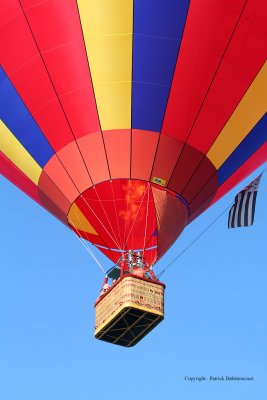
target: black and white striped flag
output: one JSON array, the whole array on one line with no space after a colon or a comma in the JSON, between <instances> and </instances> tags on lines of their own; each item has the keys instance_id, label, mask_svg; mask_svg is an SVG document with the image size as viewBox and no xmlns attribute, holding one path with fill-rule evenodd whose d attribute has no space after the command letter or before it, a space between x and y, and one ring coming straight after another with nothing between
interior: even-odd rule
<instances>
[{"instance_id":1,"label":"black and white striped flag","mask_svg":"<svg viewBox=\"0 0 267 400\"><path fill-rule=\"evenodd\" d=\"M255 208L256 204L256 199L259 185L262 173L246 187L240 192L238 194L235 198L235 204L231 208L229 213L228 224L228 228L244 227L252 225L254 221Z\"/></svg>"}]
</instances>

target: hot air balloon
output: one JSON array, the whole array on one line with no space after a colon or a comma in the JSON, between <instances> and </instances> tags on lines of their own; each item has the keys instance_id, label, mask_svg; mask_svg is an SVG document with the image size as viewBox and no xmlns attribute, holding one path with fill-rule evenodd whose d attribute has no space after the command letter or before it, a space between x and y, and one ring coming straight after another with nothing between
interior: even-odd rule
<instances>
[{"instance_id":1,"label":"hot air balloon","mask_svg":"<svg viewBox=\"0 0 267 400\"><path fill-rule=\"evenodd\" d=\"M80 237L92 243L114 263L118 263L120 280L138 271L138 256L144 273L139 280L148 284L158 285L151 272L153 266L176 240L186 226L248 175L267 160L267 4L265 0L76 0L2 0L0 19L0 171L4 176L70 228ZM129 258L133 253L135 269L129 270ZM162 309L158 314L162 318Z\"/></svg>"}]
</instances>

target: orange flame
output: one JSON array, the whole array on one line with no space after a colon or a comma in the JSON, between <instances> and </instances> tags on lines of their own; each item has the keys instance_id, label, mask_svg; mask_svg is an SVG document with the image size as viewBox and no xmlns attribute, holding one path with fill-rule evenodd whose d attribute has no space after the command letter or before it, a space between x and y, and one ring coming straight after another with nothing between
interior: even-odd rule
<instances>
[{"instance_id":1,"label":"orange flame","mask_svg":"<svg viewBox=\"0 0 267 400\"><path fill-rule=\"evenodd\" d=\"M147 189L146 185L142 183L134 181L128 181L128 184L123 186L123 190L125 193L126 209L121 211L120 210L119 216L125 220L128 221L132 221L136 218L139 211L141 211L142 206L140 206L144 197L146 189Z\"/></svg>"}]
</instances>

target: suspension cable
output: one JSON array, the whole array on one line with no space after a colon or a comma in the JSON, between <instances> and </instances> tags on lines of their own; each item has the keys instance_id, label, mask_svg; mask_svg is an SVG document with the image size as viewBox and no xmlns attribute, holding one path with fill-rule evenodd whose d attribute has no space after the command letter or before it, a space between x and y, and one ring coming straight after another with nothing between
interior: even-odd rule
<instances>
[{"instance_id":1,"label":"suspension cable","mask_svg":"<svg viewBox=\"0 0 267 400\"><path fill-rule=\"evenodd\" d=\"M84 247L89 254L99 267L105 276L105 271L101 264L98 260L97 258L92 251L89 246L86 242L81 236L79 232L71 220L69 218L69 221L75 230L76 231L76 235L75 235ZM77 215L78 219L80 218Z\"/></svg>"},{"instance_id":2,"label":"suspension cable","mask_svg":"<svg viewBox=\"0 0 267 400\"><path fill-rule=\"evenodd\" d=\"M157 278L158 278L164 274L175 262L176 261L202 236L219 220L232 205L234 203L232 203L226 207L207 227L186 247L183 250L176 258L163 269L158 273ZM267 169L267 167L265 167L260 174L261 176Z\"/></svg>"},{"instance_id":3,"label":"suspension cable","mask_svg":"<svg viewBox=\"0 0 267 400\"><path fill-rule=\"evenodd\" d=\"M117 237L115 234L114 230L107 213L105 209L101 199L99 195L96 187L94 185L94 188L96 192L98 199L103 210L109 225L113 234L115 239L116 239L116 244L119 250L122 250Z\"/></svg>"},{"instance_id":4,"label":"suspension cable","mask_svg":"<svg viewBox=\"0 0 267 400\"><path fill-rule=\"evenodd\" d=\"M100 219L89 204L83 196L82 194L81 197L86 204L87 206L98 220L107 233L115 244L120 251L122 252L122 249L121 249L119 244L116 241L114 237L112 237L112 236Z\"/></svg>"},{"instance_id":5,"label":"suspension cable","mask_svg":"<svg viewBox=\"0 0 267 400\"><path fill-rule=\"evenodd\" d=\"M130 202L126 201L126 214L124 220L124 227L123 240L122 244L125 250L126 244L126 229L128 226L128 213L129 203ZM129 193L129 184L130 180L128 180L127 185L127 189Z\"/></svg>"},{"instance_id":6,"label":"suspension cable","mask_svg":"<svg viewBox=\"0 0 267 400\"><path fill-rule=\"evenodd\" d=\"M151 185L149 182L148 187L149 185L148 192L147 204L146 211L146 217L145 226L144 237L144 241L142 255L142 263L143 261L145 248L146 246L146 237L147 233L148 217L148 213L150 197L150 189Z\"/></svg>"},{"instance_id":7,"label":"suspension cable","mask_svg":"<svg viewBox=\"0 0 267 400\"><path fill-rule=\"evenodd\" d=\"M164 274L183 254L195 243L215 224L226 212L232 205L232 203L226 207L207 227L187 246L172 260L168 265L157 274L157 278L158 278Z\"/></svg>"},{"instance_id":8,"label":"suspension cable","mask_svg":"<svg viewBox=\"0 0 267 400\"><path fill-rule=\"evenodd\" d=\"M145 197L146 193L148 189L148 185L147 188L146 188L141 201L136 214L130 230L124 246L126 249L127 244L131 234L137 218L139 213Z\"/></svg>"},{"instance_id":9,"label":"suspension cable","mask_svg":"<svg viewBox=\"0 0 267 400\"><path fill-rule=\"evenodd\" d=\"M110 180L110 182L112 193L114 207L115 211L117 226L119 237L120 244L120 248L122 248L123 245L121 236L119 224L118 213L115 197L113 185L113 180Z\"/></svg>"}]
</instances>

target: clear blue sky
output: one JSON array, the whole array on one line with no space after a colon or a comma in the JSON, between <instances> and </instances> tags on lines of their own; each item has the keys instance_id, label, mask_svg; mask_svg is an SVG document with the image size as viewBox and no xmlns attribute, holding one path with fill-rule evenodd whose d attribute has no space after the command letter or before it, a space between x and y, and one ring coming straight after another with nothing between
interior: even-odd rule
<instances>
[{"instance_id":1,"label":"clear blue sky","mask_svg":"<svg viewBox=\"0 0 267 400\"><path fill-rule=\"evenodd\" d=\"M95 340L93 335L94 317L93 305L102 281L102 274L72 232L2 177L0 177L1 235L0 262L0 400L83 400L103 398L122 400L172 399L187 400L267 400L267 264L266 259L267 237L266 233L267 213L267 173L262 179L257 206L255 224L252 228L227 230L227 213L179 259L162 277L166 284L166 318L156 329L135 347L127 349ZM258 174L255 173L188 227L159 265L157 271L165 266L209 224L233 199L235 194ZM255 380L251 382L187 382L184 377L223 376L253 376ZM107 269L111 264L103 256L102 261Z\"/></svg>"}]
</instances>

